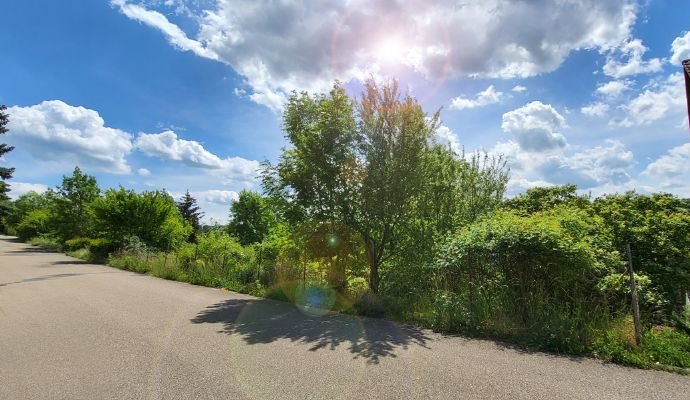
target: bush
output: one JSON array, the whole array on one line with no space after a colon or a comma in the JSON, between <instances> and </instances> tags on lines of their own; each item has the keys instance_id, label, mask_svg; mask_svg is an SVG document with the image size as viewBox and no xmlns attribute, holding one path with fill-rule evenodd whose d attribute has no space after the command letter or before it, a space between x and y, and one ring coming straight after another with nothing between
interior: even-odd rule
<instances>
[{"instance_id":1,"label":"bush","mask_svg":"<svg viewBox=\"0 0 690 400\"><path fill-rule=\"evenodd\" d=\"M644 332L639 346L635 346L634 332L631 318L625 318L618 321L600 335L594 342L594 354L604 359L618 363L643 368L656 368L662 366L669 366L683 368L690 368L690 337L670 327L656 326Z\"/></svg>"},{"instance_id":2,"label":"bush","mask_svg":"<svg viewBox=\"0 0 690 400\"><path fill-rule=\"evenodd\" d=\"M30 211L16 227L15 230L18 237L22 240L26 241L42 234L46 234L48 231L49 216L47 211L42 209Z\"/></svg>"},{"instance_id":3,"label":"bush","mask_svg":"<svg viewBox=\"0 0 690 400\"><path fill-rule=\"evenodd\" d=\"M41 235L32 239L28 243L32 245L53 251L58 251L56 252L62 251L62 246L60 242L52 236L46 235Z\"/></svg>"},{"instance_id":4,"label":"bush","mask_svg":"<svg viewBox=\"0 0 690 400\"><path fill-rule=\"evenodd\" d=\"M690 306L686 305L678 312L672 314L673 323L677 330L682 332L690 336Z\"/></svg>"},{"instance_id":5,"label":"bush","mask_svg":"<svg viewBox=\"0 0 690 400\"><path fill-rule=\"evenodd\" d=\"M469 226L450 238L442 247L435 263L437 291L432 304L431 322L437 329L510 337L540 348L559 351L582 352L589 346L594 331L607 322L608 306L605 296L598 290L597 285L601 278L615 271L617 264L617 254L597 245L597 229L599 221L580 211L562 208L523 217L509 211L502 211Z\"/></svg>"}]
</instances>

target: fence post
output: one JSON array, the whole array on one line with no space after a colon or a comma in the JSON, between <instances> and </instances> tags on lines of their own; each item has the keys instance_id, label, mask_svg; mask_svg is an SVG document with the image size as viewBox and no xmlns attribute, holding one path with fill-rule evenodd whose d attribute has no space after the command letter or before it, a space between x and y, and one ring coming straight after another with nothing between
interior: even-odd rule
<instances>
[{"instance_id":1,"label":"fence post","mask_svg":"<svg viewBox=\"0 0 690 400\"><path fill-rule=\"evenodd\" d=\"M628 269L630 282L631 296L631 305L634 325L635 333L635 340L637 345L640 345L641 339L641 326L640 317L639 302L633 268L632 256L630 244L628 243L626 246L626 256L628 264Z\"/></svg>"}]
</instances>

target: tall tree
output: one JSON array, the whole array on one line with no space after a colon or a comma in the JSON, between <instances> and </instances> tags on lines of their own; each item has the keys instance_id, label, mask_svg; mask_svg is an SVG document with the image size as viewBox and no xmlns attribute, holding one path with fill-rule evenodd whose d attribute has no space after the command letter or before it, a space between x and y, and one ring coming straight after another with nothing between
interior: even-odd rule
<instances>
[{"instance_id":1,"label":"tall tree","mask_svg":"<svg viewBox=\"0 0 690 400\"><path fill-rule=\"evenodd\" d=\"M5 201L9 199L7 195L9 191L9 185L5 181L11 178L15 168L0 167L0 201ZM7 127L9 123L9 115L5 112L6 106L0 104L0 135L7 133L9 131ZM0 159L5 154L13 150L15 148L4 143L0 143Z\"/></svg>"},{"instance_id":2,"label":"tall tree","mask_svg":"<svg viewBox=\"0 0 690 400\"><path fill-rule=\"evenodd\" d=\"M62 184L49 194L53 197L53 208L52 213L54 228L57 234L64 240L82 236L88 237L94 233L94 222L92 204L100 196L100 190L94 177L86 174L77 166L74 170L72 176L64 176Z\"/></svg>"},{"instance_id":3,"label":"tall tree","mask_svg":"<svg viewBox=\"0 0 690 400\"><path fill-rule=\"evenodd\" d=\"M429 147L430 139L438 126L438 112L429 118L413 97L400 97L397 82L392 81L380 86L371 80L366 83L361 100L357 103L350 100L342 86L337 81L329 95L294 94L289 100L284 113L284 127L287 138L293 147L285 150L277 167L267 171L264 180L268 193L280 192L303 207L309 217L319 220L339 221L360 234L365 246L370 271L369 286L374 293L379 290L379 266L394 253L397 245L396 234L409 218L423 185L423 158Z\"/></svg>"},{"instance_id":4,"label":"tall tree","mask_svg":"<svg viewBox=\"0 0 690 400\"><path fill-rule=\"evenodd\" d=\"M453 229L458 223L475 218L498 204L504 194L507 178L503 159L475 157L470 161L432 142L439 125L439 112L428 116L414 98L400 95L396 80L380 85L369 79L358 102L350 99L341 85L337 81L328 95L293 94L286 105L283 120L285 135L292 146L284 150L277 166L266 168L263 179L264 189L273 196L280 196L297 205L312 220L342 224L360 235L369 264L369 288L378 293L381 265L392 258L402 256L401 249L415 240L409 238L422 232L441 233ZM436 201L440 202L436 208L429 205Z\"/></svg>"},{"instance_id":5,"label":"tall tree","mask_svg":"<svg viewBox=\"0 0 690 400\"><path fill-rule=\"evenodd\" d=\"M98 235L109 240L115 248L122 247L135 237L147 246L161 250L170 250L189 238L192 229L183 219L177 207L174 199L164 191L148 191L138 194L132 190L118 189L108 189L104 196L97 199L94 203L93 208L99 224Z\"/></svg>"},{"instance_id":6,"label":"tall tree","mask_svg":"<svg viewBox=\"0 0 690 400\"><path fill-rule=\"evenodd\" d=\"M200 221L204 214L199 207L195 198L191 196L191 195L188 189L186 192L176 203L182 217L186 221L192 226L192 232L190 236L190 241L196 242L196 238L201 229Z\"/></svg>"},{"instance_id":7,"label":"tall tree","mask_svg":"<svg viewBox=\"0 0 690 400\"><path fill-rule=\"evenodd\" d=\"M239 195L238 199L232 202L230 212L230 220L228 226L228 233L237 238L238 242L244 245L261 242L268 235L271 224L274 218L265 198L258 193L249 191L242 191Z\"/></svg>"}]
</instances>

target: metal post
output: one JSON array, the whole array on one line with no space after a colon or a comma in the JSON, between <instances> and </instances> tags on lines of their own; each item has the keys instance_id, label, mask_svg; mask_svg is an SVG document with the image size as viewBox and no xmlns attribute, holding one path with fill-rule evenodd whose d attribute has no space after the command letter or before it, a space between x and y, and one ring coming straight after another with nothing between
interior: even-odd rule
<instances>
[{"instance_id":1,"label":"metal post","mask_svg":"<svg viewBox=\"0 0 690 400\"><path fill-rule=\"evenodd\" d=\"M634 275L632 257L630 244L628 243L626 246L626 255L628 263L628 267L630 283L631 295L631 304L634 326L635 332L635 336L636 344L639 345L641 341L641 326L640 317L639 302L635 279Z\"/></svg>"}]
</instances>

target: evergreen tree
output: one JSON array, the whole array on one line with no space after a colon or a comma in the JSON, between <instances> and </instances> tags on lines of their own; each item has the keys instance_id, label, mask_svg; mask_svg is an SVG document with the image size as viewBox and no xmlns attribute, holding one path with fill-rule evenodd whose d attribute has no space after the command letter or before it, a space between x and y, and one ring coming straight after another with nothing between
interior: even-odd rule
<instances>
[{"instance_id":1,"label":"evergreen tree","mask_svg":"<svg viewBox=\"0 0 690 400\"><path fill-rule=\"evenodd\" d=\"M201 228L200 220L204 214L200 209L195 198L191 196L188 189L176 204L184 220L188 222L192 226L193 230L189 240L196 242L196 235L200 232Z\"/></svg>"},{"instance_id":2,"label":"evergreen tree","mask_svg":"<svg viewBox=\"0 0 690 400\"><path fill-rule=\"evenodd\" d=\"M9 185L5 181L11 178L15 168L0 167L0 202L8 200L7 192L9 192ZM0 135L4 134L8 132L9 115L5 112L6 106L0 104ZM13 150L14 147L0 142L0 159L5 154Z\"/></svg>"}]
</instances>

